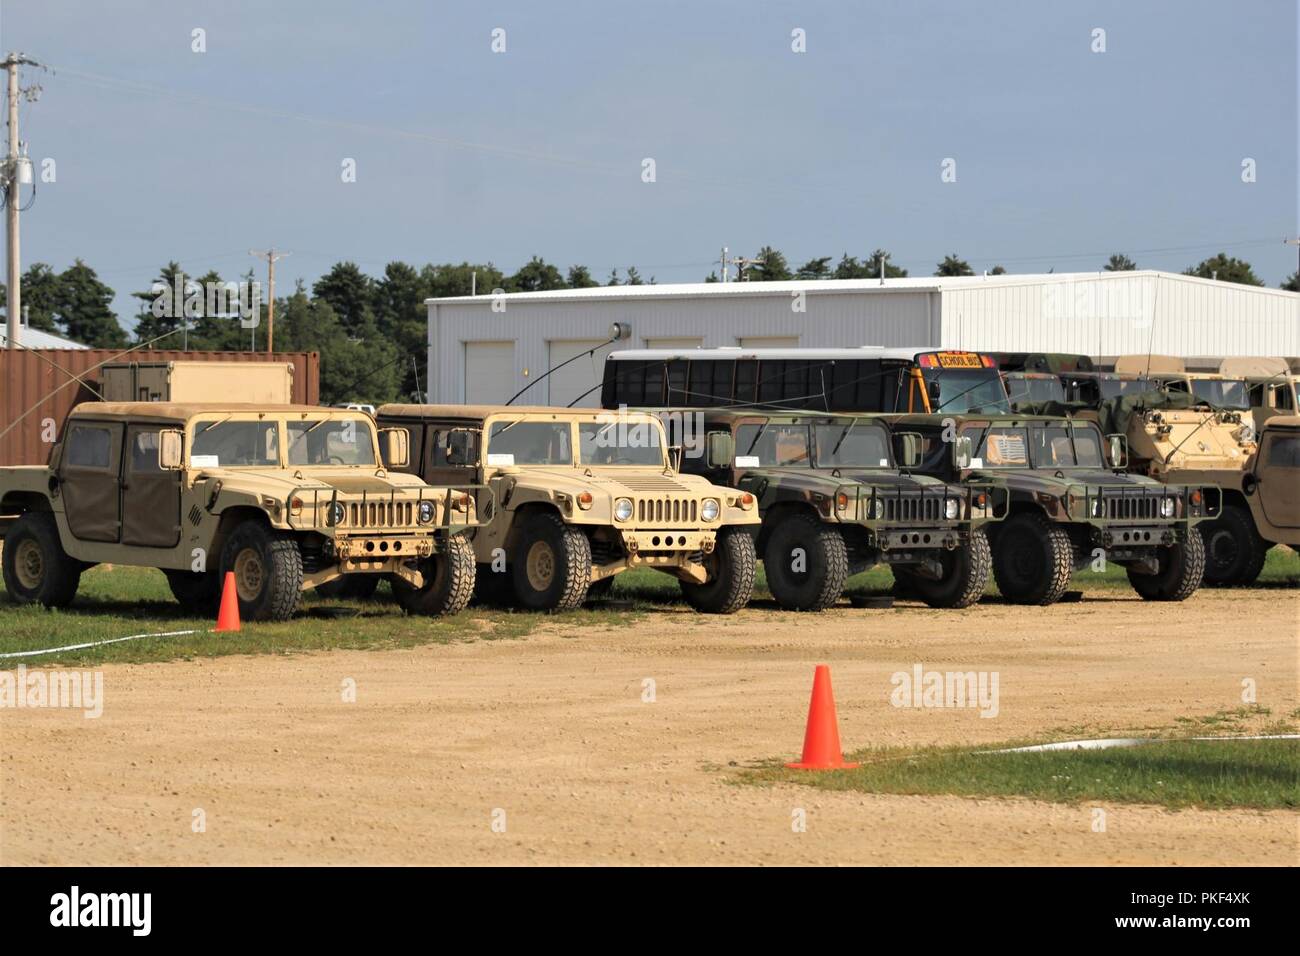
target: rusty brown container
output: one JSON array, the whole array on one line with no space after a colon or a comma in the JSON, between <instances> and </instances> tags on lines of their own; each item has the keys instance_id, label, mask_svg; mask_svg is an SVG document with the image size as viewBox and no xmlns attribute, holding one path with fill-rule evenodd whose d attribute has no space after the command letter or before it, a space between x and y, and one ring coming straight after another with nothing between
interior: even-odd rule
<instances>
[{"instance_id":1,"label":"rusty brown container","mask_svg":"<svg viewBox=\"0 0 1300 956\"><path fill-rule=\"evenodd\" d=\"M273 353L163 350L65 349L0 349L0 465L45 465L54 441L58 440L66 414L79 402L97 400L102 366L113 362L162 363L177 361L289 362L293 364L293 403L313 405L319 403L319 352L291 352ZM239 401L239 382L232 380L229 400Z\"/></svg>"}]
</instances>

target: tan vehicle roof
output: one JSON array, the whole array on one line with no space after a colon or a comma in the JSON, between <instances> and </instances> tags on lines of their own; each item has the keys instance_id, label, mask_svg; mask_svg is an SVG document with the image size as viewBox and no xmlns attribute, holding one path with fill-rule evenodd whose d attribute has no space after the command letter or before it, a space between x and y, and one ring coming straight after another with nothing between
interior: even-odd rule
<instances>
[{"instance_id":1,"label":"tan vehicle roof","mask_svg":"<svg viewBox=\"0 0 1300 956\"><path fill-rule=\"evenodd\" d=\"M1285 416L1278 415L1267 419L1263 428L1300 428L1300 416L1293 415Z\"/></svg>"},{"instance_id":2,"label":"tan vehicle roof","mask_svg":"<svg viewBox=\"0 0 1300 956\"><path fill-rule=\"evenodd\" d=\"M221 402L183 403L155 402L92 402L82 403L74 407L70 414L74 416L102 416L132 418L158 418L179 421L183 421L193 416L206 413L264 413L268 415L339 413L346 417L366 413L347 409L338 409L324 406L276 404L272 406L256 403Z\"/></svg>"},{"instance_id":3,"label":"tan vehicle roof","mask_svg":"<svg viewBox=\"0 0 1300 956\"><path fill-rule=\"evenodd\" d=\"M1139 354L1119 356L1115 359L1113 370L1119 374L1161 374L1180 373L1186 371L1184 359L1177 356Z\"/></svg>"},{"instance_id":4,"label":"tan vehicle roof","mask_svg":"<svg viewBox=\"0 0 1300 956\"><path fill-rule=\"evenodd\" d=\"M1241 377L1268 377L1287 374L1290 370L1285 359L1278 357L1258 357L1240 356L1222 359L1219 369L1219 373L1226 376Z\"/></svg>"},{"instance_id":5,"label":"tan vehicle roof","mask_svg":"<svg viewBox=\"0 0 1300 956\"><path fill-rule=\"evenodd\" d=\"M617 411L594 408L570 408L557 406L487 405L449 405L387 404L377 408L377 415L403 417L484 419L495 414L545 415L555 415L567 417L606 417L618 415ZM629 411L628 416L652 417L645 413Z\"/></svg>"}]
</instances>

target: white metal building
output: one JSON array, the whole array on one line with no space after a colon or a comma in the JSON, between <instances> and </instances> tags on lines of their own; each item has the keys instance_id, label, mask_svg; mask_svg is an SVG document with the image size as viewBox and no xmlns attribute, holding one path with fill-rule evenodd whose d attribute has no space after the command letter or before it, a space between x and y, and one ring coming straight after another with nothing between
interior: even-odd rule
<instances>
[{"instance_id":1,"label":"white metal building","mask_svg":"<svg viewBox=\"0 0 1300 956\"><path fill-rule=\"evenodd\" d=\"M589 392L579 404L598 405L602 363L609 348L928 346L987 350L1084 353L1097 357L1143 352L1180 355L1300 355L1300 294L1153 271L1124 272L886 279L620 286L428 300L428 392L433 402L502 402L535 380L520 402L564 405ZM630 327L629 336L607 346L614 321ZM575 356L582 356L539 382L545 371Z\"/></svg>"}]
</instances>

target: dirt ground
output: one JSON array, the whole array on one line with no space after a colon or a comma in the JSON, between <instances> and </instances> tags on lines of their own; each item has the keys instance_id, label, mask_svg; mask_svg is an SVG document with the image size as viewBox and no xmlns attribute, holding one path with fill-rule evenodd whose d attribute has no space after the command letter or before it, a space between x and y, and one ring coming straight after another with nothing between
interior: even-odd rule
<instances>
[{"instance_id":1,"label":"dirt ground","mask_svg":"<svg viewBox=\"0 0 1300 956\"><path fill-rule=\"evenodd\" d=\"M228 658L104 668L105 710L100 720L61 710L0 710L0 862L8 864L1300 864L1300 815L1282 812L1169 811L1153 807L1109 806L1105 833L1092 832L1092 808L1028 801L835 793L796 786L736 786L733 766L798 753L814 663L831 663L845 747L1006 741L1065 727L1152 727L1241 706L1241 680L1254 679L1260 704L1280 718L1296 710L1300 603L1293 590L1202 591L1185 605L1148 604L1118 590L1091 592L1083 603L1031 610L990 604L959 614L903 604L892 610L839 609L812 617L757 607L723 620L666 608L630 628L589 630L551 624L528 638L384 651ZM894 708L889 676L919 663L928 669L999 671L999 716L984 719L974 710ZM794 810L806 810L807 832L792 831ZM206 831L192 832L195 809L203 811ZM342 700L347 680L355 680L356 702ZM642 701L646 678L654 680L654 702Z\"/></svg>"}]
</instances>

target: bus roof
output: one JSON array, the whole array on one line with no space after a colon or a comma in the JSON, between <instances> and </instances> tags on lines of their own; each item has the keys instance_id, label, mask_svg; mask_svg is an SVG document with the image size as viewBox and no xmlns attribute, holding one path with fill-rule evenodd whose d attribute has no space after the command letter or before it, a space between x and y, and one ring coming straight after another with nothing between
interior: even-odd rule
<instances>
[{"instance_id":1,"label":"bus roof","mask_svg":"<svg viewBox=\"0 0 1300 956\"><path fill-rule=\"evenodd\" d=\"M941 352L965 352L969 350L939 348L934 346L892 347L861 346L852 348L766 348L748 349L741 347L690 348L676 349L630 349L614 351L607 356L607 360L626 361L699 360L795 360L804 359L813 361L864 360L883 359L912 362L921 354Z\"/></svg>"}]
</instances>

